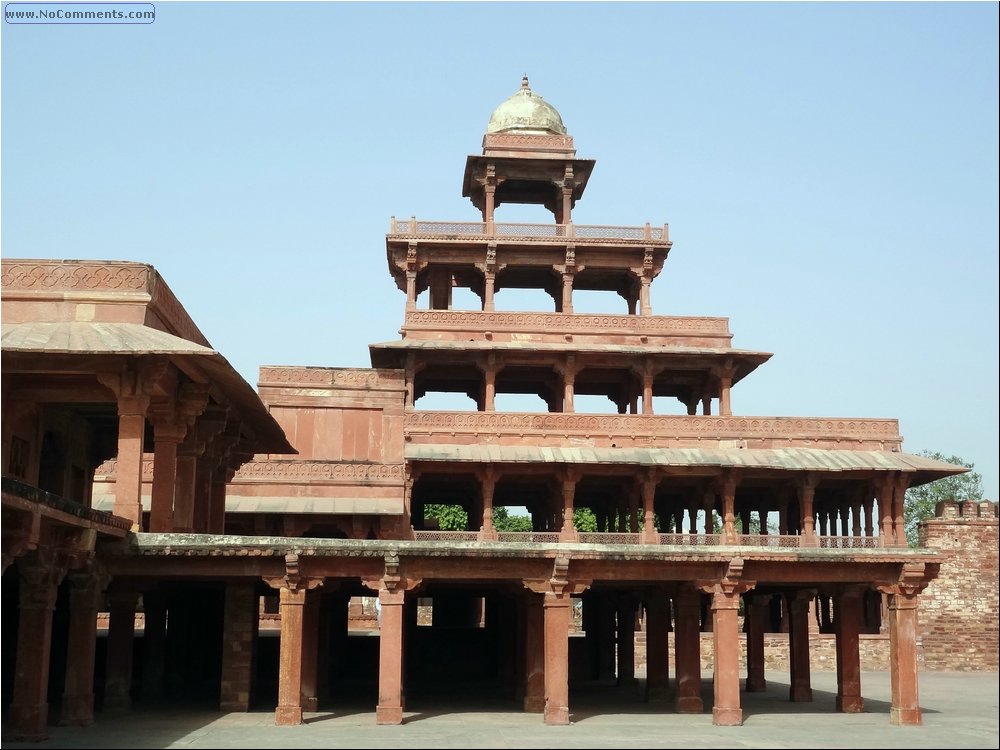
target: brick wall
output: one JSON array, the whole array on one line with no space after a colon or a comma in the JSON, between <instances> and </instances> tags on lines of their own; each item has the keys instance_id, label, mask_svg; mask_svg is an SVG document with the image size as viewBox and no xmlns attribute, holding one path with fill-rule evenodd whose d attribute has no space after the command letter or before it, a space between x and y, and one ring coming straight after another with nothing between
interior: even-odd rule
<instances>
[{"instance_id":1,"label":"brick wall","mask_svg":"<svg viewBox=\"0 0 1000 750\"><path fill-rule=\"evenodd\" d=\"M938 576L920 597L919 613L922 665L926 670L997 671L1000 640L998 558L1000 539L996 502L939 502L934 518L922 522L919 529L921 545L947 552Z\"/></svg>"}]
</instances>

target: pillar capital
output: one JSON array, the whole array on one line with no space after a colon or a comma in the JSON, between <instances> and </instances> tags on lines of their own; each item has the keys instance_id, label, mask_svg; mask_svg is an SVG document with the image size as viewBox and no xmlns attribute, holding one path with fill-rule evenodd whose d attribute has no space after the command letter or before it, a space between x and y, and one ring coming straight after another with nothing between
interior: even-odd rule
<instances>
[{"instance_id":1,"label":"pillar capital","mask_svg":"<svg viewBox=\"0 0 1000 750\"><path fill-rule=\"evenodd\" d=\"M569 575L570 559L565 557L557 557L554 562L552 575L546 579L523 579L522 583L526 589L535 593L544 594L552 594L558 597L564 597L568 598L574 594L581 593L591 586L592 580L588 579L571 579Z\"/></svg>"},{"instance_id":2,"label":"pillar capital","mask_svg":"<svg viewBox=\"0 0 1000 750\"><path fill-rule=\"evenodd\" d=\"M309 576L303 574L300 568L300 559L298 553L286 553L284 561L285 570L283 575L273 576L263 576L262 580L272 588L283 591L298 592L304 592L321 586L325 579L321 577Z\"/></svg>"}]
</instances>

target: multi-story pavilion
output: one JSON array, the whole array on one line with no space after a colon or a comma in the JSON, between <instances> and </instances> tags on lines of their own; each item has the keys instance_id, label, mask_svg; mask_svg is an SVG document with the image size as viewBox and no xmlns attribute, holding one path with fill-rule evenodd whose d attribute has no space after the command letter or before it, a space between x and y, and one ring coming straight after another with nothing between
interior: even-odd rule
<instances>
[{"instance_id":1,"label":"multi-story pavilion","mask_svg":"<svg viewBox=\"0 0 1000 750\"><path fill-rule=\"evenodd\" d=\"M261 695L263 639L257 631L261 596L279 594L281 631L275 694L277 724L294 724L331 697L334 684L376 692L379 723L401 723L406 690L476 685L561 725L571 720L570 683L576 680L634 681L633 632L640 611L646 632L646 699L663 701L664 712L703 712L700 632L713 632L713 721L741 724L740 692L764 689L763 633L788 631L792 701L810 701L810 616L837 639L838 711L863 710L858 635L889 629L893 724L918 724L916 617L918 595L938 573L938 551L905 546L902 500L906 489L964 469L904 453L896 420L734 416L730 391L771 355L733 347L727 319L653 316L649 290L672 249L667 226L585 226L572 221L595 162L579 158L558 114L526 81L491 117L480 155L469 156L462 186L482 221L392 220L386 243L389 271L406 298L401 340L371 345L372 369L263 367L257 397L200 335L151 268L134 264L4 261L4 546L5 585L20 592L16 679L10 687L14 731L21 737L45 736L52 602L66 600L65 630L75 646L60 658L64 721L87 722L94 714L96 613L103 592L110 615L102 690L104 706L125 707L132 698L190 695L201 687L226 710L246 710ZM347 630L348 601L363 594L377 595L382 610L376 653ZM497 312L493 298L504 288L545 290L553 299L553 312ZM575 291L606 291L625 298L627 314L573 313ZM555 215L550 224L500 223L495 210L504 203L541 204ZM423 510L430 503L462 506L470 521L466 531L435 530ZM466 412L419 409L427 392L466 393L478 408ZM498 506L527 508L533 531L497 531L492 520ZM541 413L498 412L496 394L535 394L548 406ZM37 534L40 522L76 539L79 526L96 531L56 561L64 547ZM595 414L574 408L582 396L607 396L617 413ZM454 289L468 289L482 300L479 310L453 310ZM597 520L597 532L576 529L573 511L586 506ZM431 624L417 623L417 598L434 602ZM569 637L576 606L582 607L582 634ZM137 610L144 627L140 646L133 641ZM747 670L741 684L740 651L745 637ZM127 308L136 320L107 315Z\"/></svg>"}]
</instances>

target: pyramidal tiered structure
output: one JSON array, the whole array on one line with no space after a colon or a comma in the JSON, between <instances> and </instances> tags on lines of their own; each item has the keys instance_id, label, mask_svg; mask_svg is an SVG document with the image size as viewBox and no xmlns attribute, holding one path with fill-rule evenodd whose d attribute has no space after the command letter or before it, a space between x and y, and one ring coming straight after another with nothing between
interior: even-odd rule
<instances>
[{"instance_id":1,"label":"pyramidal tiered structure","mask_svg":"<svg viewBox=\"0 0 1000 750\"><path fill-rule=\"evenodd\" d=\"M17 738L44 738L54 601L72 645L51 667L67 676L62 718L75 724L93 720L97 610L109 620L104 707L127 707L132 697L212 695L225 710L241 710L276 693L275 723L290 724L347 692L377 695L376 721L402 723L405 693L431 701L476 687L557 724L569 723L571 682L629 685L645 656L644 700L663 701L664 712L703 712L701 653L713 661L712 721L723 726L742 723L741 694L766 688L765 651L776 638L791 675L790 700L810 701L810 655L833 639L839 712L862 711L860 635L880 635L893 674L891 722L919 724L916 603L942 562L936 549L906 547L903 511L904 490L964 469L904 453L896 420L734 415L731 390L771 355L733 347L727 318L654 316L649 291L672 250L667 225L585 226L572 218L595 164L579 157L561 118L525 81L490 117L481 153L468 157L461 191L481 214L473 221L393 220L386 242L389 271L406 299L401 339L371 345L372 368L262 366L256 394L206 341L153 268L132 262L3 260L4 591L20 591L17 628L4 628L5 645L18 654L10 714ZM551 312L500 311L496 297L511 288L542 290L552 298ZM554 221L537 224L498 221L497 208L512 203L543 205ZM420 408L432 392L466 394L476 407L463 412ZM574 294L603 291L618 313L574 313ZM498 394L531 394L546 406L533 413L498 410ZM458 506L466 528L440 528L440 506ZM380 603L370 631L356 630L366 596ZM478 296L477 310L453 309L456 288ZM531 527L511 528L508 508L527 508ZM132 661L136 623L143 628L142 664ZM586 413L595 396L616 408ZM637 622L644 632L644 655L635 654ZM280 640L260 635L279 623Z\"/></svg>"}]
</instances>

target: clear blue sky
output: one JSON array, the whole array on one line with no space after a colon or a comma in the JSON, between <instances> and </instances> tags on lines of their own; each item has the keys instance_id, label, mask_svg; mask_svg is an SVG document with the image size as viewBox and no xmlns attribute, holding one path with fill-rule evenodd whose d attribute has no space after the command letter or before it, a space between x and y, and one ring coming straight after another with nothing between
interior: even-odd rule
<instances>
[{"instance_id":1,"label":"clear blue sky","mask_svg":"<svg viewBox=\"0 0 1000 750\"><path fill-rule=\"evenodd\" d=\"M368 343L397 338L405 301L387 273L384 242L390 215L475 221L479 214L460 194L465 156L479 151L488 116L529 75L533 89L560 111L582 157L598 159L593 177L573 216L581 224L670 223L674 249L651 294L655 313L729 316L736 347L774 352L772 359L733 391L736 414L899 418L906 451L934 450L975 462L991 500L998 494L998 7L996 3L236 3L158 2L156 23L143 26L2 26L2 252L5 257L126 259L154 264L210 340L252 384L261 364L368 366ZM497 218L543 218L504 205ZM625 311L617 297L605 309Z\"/></svg>"}]
</instances>

